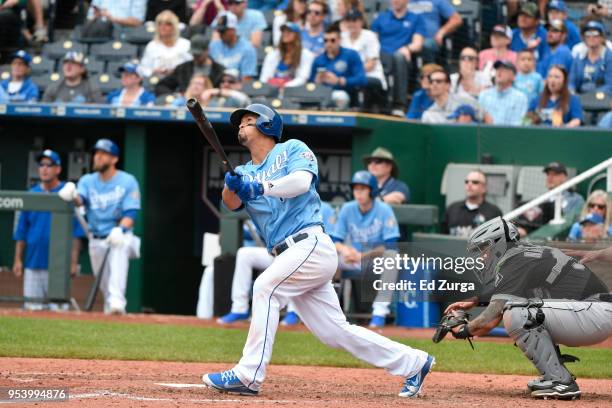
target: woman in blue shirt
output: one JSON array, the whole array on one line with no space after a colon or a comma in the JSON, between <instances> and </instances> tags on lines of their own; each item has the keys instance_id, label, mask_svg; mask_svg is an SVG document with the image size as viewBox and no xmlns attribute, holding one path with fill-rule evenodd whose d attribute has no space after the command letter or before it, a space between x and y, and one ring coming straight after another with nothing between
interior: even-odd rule
<instances>
[{"instance_id":1,"label":"woman in blue shirt","mask_svg":"<svg viewBox=\"0 0 612 408\"><path fill-rule=\"evenodd\" d=\"M148 106L153 106L156 98L153 94L142 87L142 76L139 66L131 62L125 64L119 68L119 72L121 75L121 82L123 87L109 93L107 97L108 103L114 106L139 107Z\"/></svg>"},{"instance_id":2,"label":"woman in blue shirt","mask_svg":"<svg viewBox=\"0 0 612 408\"><path fill-rule=\"evenodd\" d=\"M568 240L574 241L583 240L597 240L609 237L612 237L612 226L610 226L610 221L612 217L612 202L605 191L601 190L595 190L589 196L582 210L580 221L573 224L568 235Z\"/></svg>"},{"instance_id":3,"label":"woman in blue shirt","mask_svg":"<svg viewBox=\"0 0 612 408\"><path fill-rule=\"evenodd\" d=\"M583 121L583 110L579 98L575 95L570 94L568 87L568 74L565 68L560 65L553 65L549 70L545 83L545 87L539 98L535 98L531 102L528 113L528 117L532 120L534 124L542 124L557 127L579 127Z\"/></svg>"}]
</instances>

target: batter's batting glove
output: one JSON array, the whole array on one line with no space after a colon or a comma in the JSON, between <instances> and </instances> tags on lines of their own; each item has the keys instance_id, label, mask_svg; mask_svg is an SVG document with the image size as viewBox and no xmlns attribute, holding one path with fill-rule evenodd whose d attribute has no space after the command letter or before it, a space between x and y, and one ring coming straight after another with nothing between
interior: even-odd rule
<instances>
[{"instance_id":1,"label":"batter's batting glove","mask_svg":"<svg viewBox=\"0 0 612 408\"><path fill-rule=\"evenodd\" d=\"M240 198L242 202L247 202L255 199L263 195L264 193L263 185L256 181L242 181L239 189L237 192L238 197Z\"/></svg>"},{"instance_id":2,"label":"batter's batting glove","mask_svg":"<svg viewBox=\"0 0 612 408\"><path fill-rule=\"evenodd\" d=\"M241 175L239 174L231 175L230 171L225 173L225 179L224 177L225 184L229 190L233 192L237 192L239 189L241 185Z\"/></svg>"},{"instance_id":3,"label":"batter's batting glove","mask_svg":"<svg viewBox=\"0 0 612 408\"><path fill-rule=\"evenodd\" d=\"M125 239L124 237L124 233L121 227L115 227L113 228L112 228L106 240L107 240L108 244L113 247L118 247L122 245L123 245Z\"/></svg>"},{"instance_id":4,"label":"batter's batting glove","mask_svg":"<svg viewBox=\"0 0 612 408\"><path fill-rule=\"evenodd\" d=\"M75 200L78 196L79 195L76 186L73 182L68 182L58 191L58 195L64 200L68 202L71 202Z\"/></svg>"}]
</instances>

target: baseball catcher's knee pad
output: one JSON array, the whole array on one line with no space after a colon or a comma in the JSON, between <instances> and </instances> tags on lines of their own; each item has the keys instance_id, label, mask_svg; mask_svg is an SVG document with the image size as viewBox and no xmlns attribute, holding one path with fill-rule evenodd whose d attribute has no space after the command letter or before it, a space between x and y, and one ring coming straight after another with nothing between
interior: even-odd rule
<instances>
[{"instance_id":1,"label":"baseball catcher's knee pad","mask_svg":"<svg viewBox=\"0 0 612 408\"><path fill-rule=\"evenodd\" d=\"M552 380L567 383L572 380L572 375L562 363L558 350L545 326L542 324L544 320L540 308L515 307L506 310L503 315L504 321L504 325L510 337L514 340L516 345L535 366L544 378L544 380Z\"/></svg>"}]
</instances>

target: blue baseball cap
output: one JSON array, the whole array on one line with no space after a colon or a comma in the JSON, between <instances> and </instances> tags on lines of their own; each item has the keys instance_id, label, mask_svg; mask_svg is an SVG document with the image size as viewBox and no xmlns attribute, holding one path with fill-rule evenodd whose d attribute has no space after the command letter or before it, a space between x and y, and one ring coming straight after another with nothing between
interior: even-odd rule
<instances>
[{"instance_id":1,"label":"blue baseball cap","mask_svg":"<svg viewBox=\"0 0 612 408\"><path fill-rule=\"evenodd\" d=\"M47 158L51 160L52 164L59 166L61 165L61 159L58 153L50 149L45 149L45 150L38 154L37 157L37 162L40 162L43 158Z\"/></svg>"},{"instance_id":2,"label":"blue baseball cap","mask_svg":"<svg viewBox=\"0 0 612 408\"><path fill-rule=\"evenodd\" d=\"M301 29L299 25L293 22L286 22L288 23L284 23L281 27L281 30L286 29L296 33L301 33Z\"/></svg>"},{"instance_id":3,"label":"blue baseball cap","mask_svg":"<svg viewBox=\"0 0 612 408\"><path fill-rule=\"evenodd\" d=\"M602 216L598 214L592 213L590 213L585 216L580 222L581 226L582 225L586 223L599 224L603 224L604 220Z\"/></svg>"},{"instance_id":4,"label":"blue baseball cap","mask_svg":"<svg viewBox=\"0 0 612 408\"><path fill-rule=\"evenodd\" d=\"M32 62L32 58L29 53L23 50L20 50L12 54L12 59L16 59L18 58L22 60L26 65L30 66L31 62Z\"/></svg>"},{"instance_id":5,"label":"blue baseball cap","mask_svg":"<svg viewBox=\"0 0 612 408\"><path fill-rule=\"evenodd\" d=\"M549 2L548 6L548 10L557 10L563 12L567 12L567 7L564 1L560 0L553 0Z\"/></svg>"},{"instance_id":6,"label":"blue baseball cap","mask_svg":"<svg viewBox=\"0 0 612 408\"><path fill-rule=\"evenodd\" d=\"M112 141L109 139L99 139L94 146L92 150L94 151L94 152L99 150L102 151L106 152L114 156L119 157L120 153L119 147Z\"/></svg>"},{"instance_id":7,"label":"blue baseball cap","mask_svg":"<svg viewBox=\"0 0 612 408\"><path fill-rule=\"evenodd\" d=\"M139 65L135 63L129 62L124 64L118 68L118 72L121 73L126 72L138 75L138 76L142 76L140 72Z\"/></svg>"},{"instance_id":8,"label":"blue baseball cap","mask_svg":"<svg viewBox=\"0 0 612 408\"><path fill-rule=\"evenodd\" d=\"M458 106L452 114L447 117L447 119L451 119L453 120L458 118L463 115L467 115L471 116L474 121L476 120L476 113L473 107L467 104L463 104L463 105Z\"/></svg>"},{"instance_id":9,"label":"blue baseball cap","mask_svg":"<svg viewBox=\"0 0 612 408\"><path fill-rule=\"evenodd\" d=\"M587 22L582 28L581 32L583 33L590 30L595 30L599 31L603 35L601 36L605 35L606 31L605 27L601 22L594 20L590 20L592 21Z\"/></svg>"}]
</instances>

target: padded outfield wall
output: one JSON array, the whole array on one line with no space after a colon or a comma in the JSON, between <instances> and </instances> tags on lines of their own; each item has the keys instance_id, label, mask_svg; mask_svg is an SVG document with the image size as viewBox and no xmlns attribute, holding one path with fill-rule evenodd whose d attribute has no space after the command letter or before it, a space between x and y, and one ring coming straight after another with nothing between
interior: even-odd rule
<instances>
[{"instance_id":1,"label":"padded outfield wall","mask_svg":"<svg viewBox=\"0 0 612 408\"><path fill-rule=\"evenodd\" d=\"M149 310L164 313L194 314L202 268L200 264L202 232L218 230L218 223L201 198L214 198L219 179L211 176L217 167L195 125L183 116L174 113L163 119L147 120L130 114L113 117L117 112L87 112L86 117L53 111L33 111L17 114L9 110L7 114L0 114L0 189L11 190L25 189L28 183L28 152L44 147L54 148L66 161L68 152L86 150L100 137L108 137L117 141L122 150L120 167L134 174L139 180L143 195L143 210L137 223L136 233L143 237L142 259L131 264L128 288L129 311ZM362 168L361 158L379 145L389 147L397 159L402 178L412 189L412 203L438 204L443 210L443 198L440 194L440 179L448 162L478 163L483 154L490 154L494 164L540 165L557 159L582 171L612 156L612 132L595 129L564 130L540 128L509 128L468 126L432 126L381 117L351 114L341 115L324 112L286 112L286 138L299 138L308 143L324 162L325 171L322 195L327 199L349 193L341 187L350 180L351 172ZM11 213L0 214L0 266L12 266L13 244L11 237L13 218ZM245 156L227 120L228 112L220 111L219 115L211 119L233 159ZM87 256L82 256L83 263L87 264Z\"/></svg>"}]
</instances>

